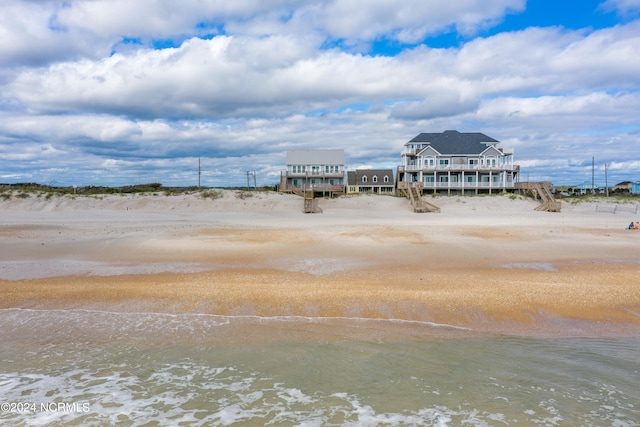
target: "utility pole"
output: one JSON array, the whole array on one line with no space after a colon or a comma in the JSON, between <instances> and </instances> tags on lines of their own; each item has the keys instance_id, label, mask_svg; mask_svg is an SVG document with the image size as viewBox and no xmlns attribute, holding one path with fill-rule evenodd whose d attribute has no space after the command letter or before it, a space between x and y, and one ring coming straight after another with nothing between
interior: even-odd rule
<instances>
[{"instance_id":1,"label":"utility pole","mask_svg":"<svg viewBox=\"0 0 640 427\"><path fill-rule=\"evenodd\" d=\"M250 177L253 176L254 190L258 191L257 190L256 179L256 171L254 170L252 171L246 171L247 179L247 189L251 188L250 187Z\"/></svg>"},{"instance_id":2,"label":"utility pole","mask_svg":"<svg viewBox=\"0 0 640 427\"><path fill-rule=\"evenodd\" d=\"M604 166L605 174L605 187L606 195L608 198L609 194L608 182L607 175L607 165L605 162Z\"/></svg>"},{"instance_id":3,"label":"utility pole","mask_svg":"<svg viewBox=\"0 0 640 427\"><path fill-rule=\"evenodd\" d=\"M595 168L594 157L592 157L592 181L591 179L592 193L590 194L594 194L594 170Z\"/></svg>"},{"instance_id":4,"label":"utility pole","mask_svg":"<svg viewBox=\"0 0 640 427\"><path fill-rule=\"evenodd\" d=\"M198 189L200 189L201 183L201 169L200 156L198 159Z\"/></svg>"}]
</instances>

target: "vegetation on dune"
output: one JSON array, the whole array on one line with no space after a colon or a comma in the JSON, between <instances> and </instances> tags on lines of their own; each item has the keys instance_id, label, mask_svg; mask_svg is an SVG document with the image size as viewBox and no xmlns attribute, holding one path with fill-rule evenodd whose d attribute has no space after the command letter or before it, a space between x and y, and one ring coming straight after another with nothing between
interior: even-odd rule
<instances>
[{"instance_id":1,"label":"vegetation on dune","mask_svg":"<svg viewBox=\"0 0 640 427\"><path fill-rule=\"evenodd\" d=\"M53 197L76 196L84 196L95 197L113 194L125 195L127 194L152 195L157 196L161 194L168 196L200 193L201 198L214 200L218 198L222 197L222 189L213 188L185 187L166 187L159 183L150 183L120 186L111 187L107 186L57 186L34 183L17 183L13 184L0 184L0 200L8 200L14 197L25 199L32 197L43 198L50 201ZM254 189L249 189L227 188L241 191L241 198L250 197ZM257 191L273 191L274 187L267 186L258 188Z\"/></svg>"},{"instance_id":2,"label":"vegetation on dune","mask_svg":"<svg viewBox=\"0 0 640 427\"><path fill-rule=\"evenodd\" d=\"M607 196L603 194L591 195L592 194L564 196L560 197L556 196L556 198L563 201L574 205L581 203L605 203L603 202L614 204L631 204L640 202L640 195L627 193L619 193L615 194L611 194Z\"/></svg>"},{"instance_id":3,"label":"vegetation on dune","mask_svg":"<svg viewBox=\"0 0 640 427\"><path fill-rule=\"evenodd\" d=\"M222 197L223 195L221 191L216 189L209 189L202 191L200 195L203 199L209 199L214 200Z\"/></svg>"},{"instance_id":4,"label":"vegetation on dune","mask_svg":"<svg viewBox=\"0 0 640 427\"><path fill-rule=\"evenodd\" d=\"M156 196L160 195L171 196L187 194L195 194L204 199L215 200L224 196L222 190L233 190L236 198L243 199L253 197L258 192L264 192L277 191L275 186L266 186L257 188L237 187L214 188L208 187L166 187L159 183L149 183L120 186L58 186L33 183L0 184L0 201L6 201L13 198L28 199L32 197L40 199L50 200L56 197L79 197L83 196L101 198L106 195L151 195ZM633 204L640 203L640 194L631 194L628 190L623 192L611 190L608 196L604 194L564 194L556 193L555 198L571 204L586 203ZM478 194L473 197L505 196L504 192L495 192L490 194ZM512 200L518 200L527 197L516 193L509 193L508 197ZM443 197L441 193L428 194L433 198Z\"/></svg>"}]
</instances>

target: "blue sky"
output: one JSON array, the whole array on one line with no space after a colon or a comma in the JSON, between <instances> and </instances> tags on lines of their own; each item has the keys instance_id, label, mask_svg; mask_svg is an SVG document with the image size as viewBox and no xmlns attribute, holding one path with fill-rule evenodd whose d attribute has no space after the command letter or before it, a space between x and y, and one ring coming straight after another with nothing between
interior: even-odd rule
<instances>
[{"instance_id":1,"label":"blue sky","mask_svg":"<svg viewBox=\"0 0 640 427\"><path fill-rule=\"evenodd\" d=\"M606 163L609 183L640 180L640 0L614 0L567 2L511 0L368 0L275 0L271 1L125 0L5 0L0 6L0 183L33 182L61 185L115 185L155 182L177 186L197 184L198 158L202 166L201 183L206 186L246 185L246 170L256 170L259 185L276 183L288 149L345 148L348 166L396 167L403 144L421 132L439 132L450 129L487 134L514 151L524 179L553 181L557 185L575 185L591 179L591 160L595 158L597 183L604 184L604 167Z\"/></svg>"}]
</instances>

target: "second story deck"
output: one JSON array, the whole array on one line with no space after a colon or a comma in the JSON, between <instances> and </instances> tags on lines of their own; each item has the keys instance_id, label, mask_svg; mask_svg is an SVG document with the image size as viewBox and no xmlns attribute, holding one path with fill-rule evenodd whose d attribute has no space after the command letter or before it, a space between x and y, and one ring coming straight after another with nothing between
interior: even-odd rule
<instances>
[{"instance_id":1,"label":"second story deck","mask_svg":"<svg viewBox=\"0 0 640 427\"><path fill-rule=\"evenodd\" d=\"M422 164L414 164L412 165L402 165L398 167L398 172L402 173L405 172L462 172L500 172L504 171L519 172L521 166L513 164L447 164L443 165L439 164L438 165Z\"/></svg>"}]
</instances>

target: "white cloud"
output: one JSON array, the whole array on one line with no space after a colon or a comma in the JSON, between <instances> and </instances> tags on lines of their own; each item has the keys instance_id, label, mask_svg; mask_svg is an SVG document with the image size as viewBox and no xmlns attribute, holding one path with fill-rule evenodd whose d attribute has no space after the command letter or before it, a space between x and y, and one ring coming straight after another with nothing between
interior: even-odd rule
<instances>
[{"instance_id":1,"label":"white cloud","mask_svg":"<svg viewBox=\"0 0 640 427\"><path fill-rule=\"evenodd\" d=\"M607 165L608 170L612 171L616 171L625 172L632 170L636 170L636 171L640 170L640 160L632 160L630 161L614 161L608 164ZM638 178L640 177L635 177Z\"/></svg>"},{"instance_id":2,"label":"white cloud","mask_svg":"<svg viewBox=\"0 0 640 427\"><path fill-rule=\"evenodd\" d=\"M41 64L76 58L88 58L95 59L107 56L111 50L128 51L127 42L149 47L155 41L181 41L194 36L206 36L221 33L262 37L280 34L300 39L305 38L319 45L326 39L346 39L350 43L369 42L382 37L408 42L418 42L426 35L454 26L469 32L501 19L505 13L523 10L524 0L467 0L456 2L445 0L391 2L378 0L369 2L365 5L357 1L332 0L328 1L272 0L268 2L257 0L207 0L49 0L37 1L5 0L0 6L0 64Z\"/></svg>"},{"instance_id":3,"label":"white cloud","mask_svg":"<svg viewBox=\"0 0 640 427\"><path fill-rule=\"evenodd\" d=\"M624 15L631 13L640 11L640 0L607 0L600 6L605 10L615 10Z\"/></svg>"},{"instance_id":4,"label":"white cloud","mask_svg":"<svg viewBox=\"0 0 640 427\"><path fill-rule=\"evenodd\" d=\"M92 34L82 31L71 31L59 27L55 18L57 12L61 6L52 1L34 2L9 0L0 4L0 65L41 65L54 61L75 59L79 56L86 56L97 58L109 52L109 46L103 43Z\"/></svg>"},{"instance_id":5,"label":"white cloud","mask_svg":"<svg viewBox=\"0 0 640 427\"><path fill-rule=\"evenodd\" d=\"M277 17L302 3L296 0L272 0L268 2L257 0L237 0L233 1L219 0L135 0L73 0L65 2L66 6L57 13L59 23L68 28L79 28L96 33L106 38L111 38L123 36L160 39L194 32L199 24L213 24L237 20L243 21L250 20L254 17L272 13ZM203 25L203 30L209 27Z\"/></svg>"},{"instance_id":6,"label":"white cloud","mask_svg":"<svg viewBox=\"0 0 640 427\"><path fill-rule=\"evenodd\" d=\"M90 111L107 114L115 111L135 117L200 117L213 119L227 117L289 115L296 111L306 113L321 109L333 109L356 102L378 103L413 100L400 104L394 109L396 116L415 119L464 113L475 108L483 97L511 93L580 92L586 88L607 91L638 87L640 83L640 27L638 23L592 33L584 37L579 33L561 33L556 29L539 29L475 40L459 50L438 50L419 48L395 57L372 57L336 51L316 51L304 41L285 36L258 38L220 36L210 40L190 39L178 48L159 50L142 49L128 54L116 54L104 59L71 61L40 69L27 70L18 75L8 88L13 98L39 112L61 112ZM605 61L590 59L597 55ZM509 113L522 109L510 107Z\"/></svg>"},{"instance_id":7,"label":"white cloud","mask_svg":"<svg viewBox=\"0 0 640 427\"><path fill-rule=\"evenodd\" d=\"M350 40L374 40L383 34L403 42L413 43L421 41L425 36L434 34L450 27L456 27L463 33L474 33L485 24L502 18L506 13L520 11L524 8L524 0L497 0L492 1L472 0L461 0L454 2L447 0L412 0L401 2L392 2L384 0L368 1L365 8L359 0L335 0L327 3L319 15L323 21L323 27L332 37Z\"/></svg>"}]
</instances>

